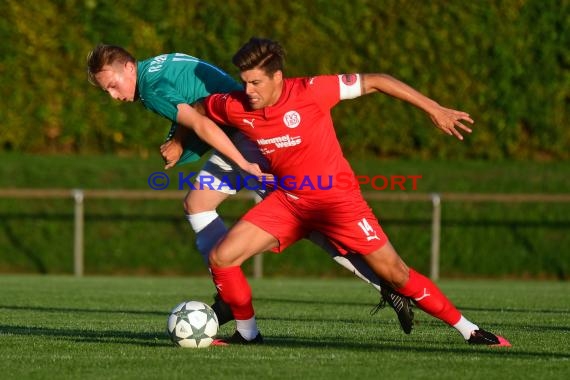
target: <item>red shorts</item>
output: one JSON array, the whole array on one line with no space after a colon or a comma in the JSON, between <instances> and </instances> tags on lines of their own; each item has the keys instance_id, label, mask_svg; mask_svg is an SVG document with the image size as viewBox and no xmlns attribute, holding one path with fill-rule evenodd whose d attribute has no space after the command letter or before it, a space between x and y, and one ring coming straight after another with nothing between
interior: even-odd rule
<instances>
[{"instance_id":1,"label":"red shorts","mask_svg":"<svg viewBox=\"0 0 570 380\"><path fill-rule=\"evenodd\" d=\"M253 224L274 236L279 242L279 247L272 249L276 252L281 252L290 245L307 236L313 230L321 232L334 244L341 254L351 252L363 254L369 254L384 246L388 240L372 211L359 191L350 192L341 198L327 199L327 194L323 194L322 199L307 198L298 198L278 189L272 193L243 216L242 219Z\"/></svg>"}]
</instances>

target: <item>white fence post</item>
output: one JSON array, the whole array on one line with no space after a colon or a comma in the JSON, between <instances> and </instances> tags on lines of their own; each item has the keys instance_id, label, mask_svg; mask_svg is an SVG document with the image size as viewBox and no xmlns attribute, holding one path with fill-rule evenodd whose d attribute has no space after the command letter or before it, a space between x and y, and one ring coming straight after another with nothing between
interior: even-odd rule
<instances>
[{"instance_id":1,"label":"white fence post","mask_svg":"<svg viewBox=\"0 0 570 380\"><path fill-rule=\"evenodd\" d=\"M432 214L432 227L431 246L430 273L430 277L433 281L437 281L439 278L439 268L440 246L441 218L441 198L439 194L433 193L431 195L432 207L433 205Z\"/></svg>"},{"instance_id":2,"label":"white fence post","mask_svg":"<svg viewBox=\"0 0 570 380\"><path fill-rule=\"evenodd\" d=\"M79 189L74 189L72 193L74 200L74 275L77 277L82 277L84 272L84 203L83 205L84 197L84 192Z\"/></svg>"},{"instance_id":3,"label":"white fence post","mask_svg":"<svg viewBox=\"0 0 570 380\"><path fill-rule=\"evenodd\" d=\"M263 253L254 256L253 261L253 277L257 279L259 279L263 277Z\"/></svg>"},{"instance_id":4,"label":"white fence post","mask_svg":"<svg viewBox=\"0 0 570 380\"><path fill-rule=\"evenodd\" d=\"M263 259L264 253L256 254L253 258L253 277L257 279L259 279L263 277ZM262 201L262 199L256 192L252 191L251 190L249 194L253 200L256 204Z\"/></svg>"}]
</instances>

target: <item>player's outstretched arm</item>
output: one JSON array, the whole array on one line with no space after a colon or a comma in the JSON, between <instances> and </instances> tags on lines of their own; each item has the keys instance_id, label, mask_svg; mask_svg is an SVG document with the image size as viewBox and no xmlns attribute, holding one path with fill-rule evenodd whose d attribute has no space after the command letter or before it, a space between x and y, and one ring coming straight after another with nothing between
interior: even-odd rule
<instances>
[{"instance_id":1,"label":"player's outstretched arm","mask_svg":"<svg viewBox=\"0 0 570 380\"><path fill-rule=\"evenodd\" d=\"M258 177L269 175L262 172L260 168L257 164L248 162L242 155L224 132L211 120L207 117L202 115L191 106L187 104L178 104L178 111L177 122L181 125L194 131L198 137L218 151L236 163L242 169Z\"/></svg>"},{"instance_id":2,"label":"player's outstretched arm","mask_svg":"<svg viewBox=\"0 0 570 380\"><path fill-rule=\"evenodd\" d=\"M362 94L369 94L375 92L381 92L396 98L407 102L413 105L427 113L436 127L445 133L454 136L460 140L463 140L463 133L470 133L473 131L463 123L467 122L473 125L473 121L468 113L444 107L440 105L435 101L422 94L410 86L386 74L361 74Z\"/></svg>"}]
</instances>

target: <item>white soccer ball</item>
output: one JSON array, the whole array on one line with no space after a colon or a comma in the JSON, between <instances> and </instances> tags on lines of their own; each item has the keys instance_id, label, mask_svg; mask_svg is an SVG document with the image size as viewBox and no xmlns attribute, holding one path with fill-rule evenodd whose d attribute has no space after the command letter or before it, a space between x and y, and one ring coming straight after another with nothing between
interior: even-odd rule
<instances>
[{"instance_id":1,"label":"white soccer ball","mask_svg":"<svg viewBox=\"0 0 570 380\"><path fill-rule=\"evenodd\" d=\"M211 307L204 303L199 301L185 301L176 306L170 313L167 323L167 331L172 341L177 345L181 347L200 348L208 347L213 341L217 333L219 325L216 314Z\"/></svg>"}]
</instances>

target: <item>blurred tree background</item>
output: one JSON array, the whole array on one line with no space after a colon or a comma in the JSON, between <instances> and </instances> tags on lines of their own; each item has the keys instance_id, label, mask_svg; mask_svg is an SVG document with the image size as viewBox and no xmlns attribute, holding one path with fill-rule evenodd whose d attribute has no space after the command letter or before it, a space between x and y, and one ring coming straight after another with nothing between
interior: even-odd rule
<instances>
[{"instance_id":1,"label":"blurred tree background","mask_svg":"<svg viewBox=\"0 0 570 380\"><path fill-rule=\"evenodd\" d=\"M476 121L476 132L462 144L449 144L447 138L435 138L428 117L409 106L386 97L374 96L355 101L344 102L334 110L339 136L348 154L364 152L379 157L511 159L557 160L569 158L568 105L570 96L569 1L541 0L450 1L384 0L280 0L264 1L210 0L206 1L144 0L134 2L103 0L3 0L0 4L0 90L1 150L40 153L110 153L143 157L155 151L168 131L168 122L134 104L118 104L86 81L85 62L88 52L99 42L122 45L140 59L168 52L184 52L215 63L237 78L237 72L231 65L232 54L253 35L279 40L288 50L287 76L348 72L386 72L406 82L444 105L469 112Z\"/></svg>"},{"instance_id":2,"label":"blurred tree background","mask_svg":"<svg viewBox=\"0 0 570 380\"><path fill-rule=\"evenodd\" d=\"M426 114L387 96L371 96L340 103L333 111L340 141L359 174L425 173L420 191L568 193L570 74L569 0L350 0L185 0L120 1L102 0L0 0L0 154L4 160L0 170L0 187L95 188L148 188L147 175L163 166L157 151L171 124L137 104L121 104L87 82L85 57L100 42L125 46L140 60L168 52L182 52L208 60L237 77L237 71L230 62L234 52L253 35L279 40L288 51L287 76L300 76L324 73L384 72L400 79L446 106L469 112L475 121L474 133L462 143L436 133ZM447 203L443 209L442 268L443 275L507 276L568 279L568 204L492 205ZM207 274L197 253L180 202L105 200L86 201L86 267L89 273L192 273ZM71 200L26 200L0 199L0 272L71 273L73 266L73 205ZM412 266L428 271L431 205L378 202L371 206L378 210L390 236ZM295 246L295 255L265 255L265 274L349 274L313 251L314 247L302 242ZM226 201L219 212L233 221L250 205ZM69 155L81 155L81 159L70 160Z\"/></svg>"}]
</instances>

